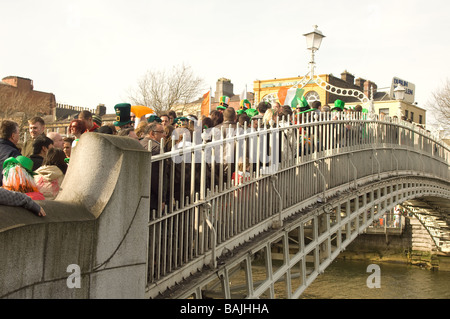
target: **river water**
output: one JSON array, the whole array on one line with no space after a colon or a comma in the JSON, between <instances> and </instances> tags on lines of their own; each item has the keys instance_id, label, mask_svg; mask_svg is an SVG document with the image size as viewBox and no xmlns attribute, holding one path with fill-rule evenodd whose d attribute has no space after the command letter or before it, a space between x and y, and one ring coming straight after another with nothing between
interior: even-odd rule
<instances>
[{"instance_id":1,"label":"river water","mask_svg":"<svg viewBox=\"0 0 450 319\"><path fill-rule=\"evenodd\" d=\"M414 266L403 264L379 263L379 277L380 288L369 288L367 282L369 277L369 284L375 283L376 279L372 279L375 274L374 270L367 269L371 262L367 261L343 260L336 260L328 267L323 274L319 275L314 281L303 293L299 298L308 299L423 299L450 299L450 271L433 271Z\"/></svg>"}]
</instances>

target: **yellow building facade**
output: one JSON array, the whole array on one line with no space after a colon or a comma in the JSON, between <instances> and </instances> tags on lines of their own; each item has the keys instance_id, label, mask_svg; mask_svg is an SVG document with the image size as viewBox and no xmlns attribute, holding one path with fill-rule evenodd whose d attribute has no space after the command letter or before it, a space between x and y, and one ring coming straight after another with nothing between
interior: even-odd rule
<instances>
[{"instance_id":1,"label":"yellow building facade","mask_svg":"<svg viewBox=\"0 0 450 319\"><path fill-rule=\"evenodd\" d=\"M334 93L328 91L323 87L311 81L303 87L304 91L304 95L309 104L316 100L320 101L322 105L328 105L332 107L337 99L344 101L346 106L353 107L358 104L362 105L365 108L369 108L368 104L364 105L359 99L352 96L341 95L339 94L347 89L357 90L363 93L369 99L373 98L374 102L374 110L376 114L384 114L392 117L396 115L399 119L403 116L415 123L425 125L426 121L426 110L408 102L395 100L386 92L377 92L377 85L373 82L360 78L356 78L351 74L345 71L341 74L341 78L337 78L331 74L322 74L317 76L323 81L337 88L341 88L342 90L334 90ZM292 87L301 81L303 77L291 77L278 79L258 80L254 81L255 106L266 97L272 95L277 101L277 94L281 87Z\"/></svg>"},{"instance_id":2,"label":"yellow building facade","mask_svg":"<svg viewBox=\"0 0 450 319\"><path fill-rule=\"evenodd\" d=\"M280 88L285 87L291 87L295 85L302 80L302 77L294 77L290 78L277 79L263 80L258 80L254 81L255 106L266 97L273 94L277 94ZM305 90L304 95L308 102L312 102L314 100L320 100L323 105L327 104L329 99L327 91L322 88L318 87L315 83L311 83L302 88ZM320 78L328 82L329 80L328 75L319 75Z\"/></svg>"}]
</instances>

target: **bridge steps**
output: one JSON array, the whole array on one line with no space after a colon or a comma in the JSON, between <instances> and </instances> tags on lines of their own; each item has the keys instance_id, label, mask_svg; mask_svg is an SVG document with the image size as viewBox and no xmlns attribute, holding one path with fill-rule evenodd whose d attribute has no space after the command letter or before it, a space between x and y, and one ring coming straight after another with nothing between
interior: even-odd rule
<instances>
[{"instance_id":1,"label":"bridge steps","mask_svg":"<svg viewBox=\"0 0 450 319\"><path fill-rule=\"evenodd\" d=\"M437 249L435 245L428 232L418 219L415 217L410 217L410 224L412 228L412 251L423 251L425 252L436 251Z\"/></svg>"},{"instance_id":2,"label":"bridge steps","mask_svg":"<svg viewBox=\"0 0 450 319\"><path fill-rule=\"evenodd\" d=\"M412 250L410 254L410 264L423 267L430 269L439 269L439 260L437 256L437 248L430 236L428 232L422 224L416 217L412 216L410 219L410 223L412 228Z\"/></svg>"}]
</instances>

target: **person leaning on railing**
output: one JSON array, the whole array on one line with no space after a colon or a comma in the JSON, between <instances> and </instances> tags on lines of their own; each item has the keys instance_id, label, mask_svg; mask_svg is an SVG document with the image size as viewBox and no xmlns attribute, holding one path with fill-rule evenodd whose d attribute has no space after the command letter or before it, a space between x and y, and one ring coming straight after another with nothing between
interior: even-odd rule
<instances>
[{"instance_id":1,"label":"person leaning on railing","mask_svg":"<svg viewBox=\"0 0 450 319\"><path fill-rule=\"evenodd\" d=\"M23 207L36 215L41 217L46 216L44 209L28 196L26 194L18 192L10 191L1 187L0 188L0 205L20 207Z\"/></svg>"}]
</instances>

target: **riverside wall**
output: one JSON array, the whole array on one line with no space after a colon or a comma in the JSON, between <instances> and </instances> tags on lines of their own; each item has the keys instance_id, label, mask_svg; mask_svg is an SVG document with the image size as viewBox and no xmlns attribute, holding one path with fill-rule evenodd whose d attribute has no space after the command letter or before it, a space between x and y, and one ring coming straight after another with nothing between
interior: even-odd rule
<instances>
[{"instance_id":1,"label":"riverside wall","mask_svg":"<svg viewBox=\"0 0 450 319\"><path fill-rule=\"evenodd\" d=\"M347 249L339 254L338 259L351 260L365 260L376 263L401 263L408 264L435 270L450 271L450 257L439 254L429 235L421 224L414 218L405 218L406 224L402 234L361 234L351 243L345 248Z\"/></svg>"}]
</instances>

